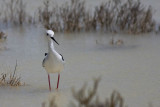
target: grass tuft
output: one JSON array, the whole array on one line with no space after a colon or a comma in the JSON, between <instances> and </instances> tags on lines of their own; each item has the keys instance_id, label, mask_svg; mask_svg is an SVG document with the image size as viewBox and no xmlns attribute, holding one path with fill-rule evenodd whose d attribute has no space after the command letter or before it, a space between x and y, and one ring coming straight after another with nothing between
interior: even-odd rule
<instances>
[{"instance_id":1,"label":"grass tuft","mask_svg":"<svg viewBox=\"0 0 160 107\"><path fill-rule=\"evenodd\" d=\"M2 39L6 39L7 38L7 34L6 34L2 31L0 31L0 41Z\"/></svg>"},{"instance_id":2,"label":"grass tuft","mask_svg":"<svg viewBox=\"0 0 160 107\"><path fill-rule=\"evenodd\" d=\"M76 99L76 101L80 104L78 105L89 107L91 104L91 102L95 96L97 92L98 86L100 79L101 78L96 79L94 80L94 84L92 89L88 89L87 91L86 84L84 84L84 85L80 90L76 91L75 90L73 87L72 91L74 99Z\"/></svg>"},{"instance_id":3,"label":"grass tuft","mask_svg":"<svg viewBox=\"0 0 160 107\"><path fill-rule=\"evenodd\" d=\"M80 90L77 91L73 90L72 91L74 99L78 102L78 105L77 105L73 103L72 102L73 107L127 107L125 106L124 105L124 100L123 98L118 91L113 91L110 97L111 98L106 99L106 101L104 102L100 102L98 96L96 95L97 93L98 86L100 79L101 78L96 78L98 79L94 79L94 84L92 89L87 89L85 84Z\"/></svg>"},{"instance_id":4,"label":"grass tuft","mask_svg":"<svg viewBox=\"0 0 160 107\"><path fill-rule=\"evenodd\" d=\"M16 60L16 62L15 68L13 74L12 73L8 74L6 73L2 73L0 79L0 86L23 86L26 84L21 82L21 77L17 76L16 76L17 62Z\"/></svg>"}]
</instances>

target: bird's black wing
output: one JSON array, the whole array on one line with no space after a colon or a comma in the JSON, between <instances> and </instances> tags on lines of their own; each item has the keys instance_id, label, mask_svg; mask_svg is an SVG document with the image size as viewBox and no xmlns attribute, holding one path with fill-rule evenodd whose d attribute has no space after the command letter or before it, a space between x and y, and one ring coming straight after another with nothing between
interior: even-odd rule
<instances>
[{"instance_id":1,"label":"bird's black wing","mask_svg":"<svg viewBox=\"0 0 160 107\"><path fill-rule=\"evenodd\" d=\"M64 59L62 55L63 54L60 54L62 58L63 62L64 60Z\"/></svg>"},{"instance_id":2,"label":"bird's black wing","mask_svg":"<svg viewBox=\"0 0 160 107\"><path fill-rule=\"evenodd\" d=\"M44 65L45 59L44 57L42 64L42 67L46 67Z\"/></svg>"}]
</instances>

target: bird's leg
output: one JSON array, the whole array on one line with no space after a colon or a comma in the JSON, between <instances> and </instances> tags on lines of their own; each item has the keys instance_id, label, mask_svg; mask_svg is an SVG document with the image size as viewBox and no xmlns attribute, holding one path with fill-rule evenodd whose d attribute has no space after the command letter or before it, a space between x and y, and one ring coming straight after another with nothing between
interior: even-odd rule
<instances>
[{"instance_id":1,"label":"bird's leg","mask_svg":"<svg viewBox=\"0 0 160 107\"><path fill-rule=\"evenodd\" d=\"M48 77L49 89L51 91L50 79L50 75L48 73Z\"/></svg>"},{"instance_id":2,"label":"bird's leg","mask_svg":"<svg viewBox=\"0 0 160 107\"><path fill-rule=\"evenodd\" d=\"M58 75L57 87L58 90L59 85L60 73Z\"/></svg>"}]
</instances>

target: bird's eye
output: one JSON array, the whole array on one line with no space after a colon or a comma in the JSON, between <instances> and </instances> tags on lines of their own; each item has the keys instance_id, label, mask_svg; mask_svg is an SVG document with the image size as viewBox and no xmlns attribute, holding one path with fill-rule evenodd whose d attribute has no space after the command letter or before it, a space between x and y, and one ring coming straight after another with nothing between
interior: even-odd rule
<instances>
[{"instance_id":1,"label":"bird's eye","mask_svg":"<svg viewBox=\"0 0 160 107\"><path fill-rule=\"evenodd\" d=\"M47 37L49 35L47 32Z\"/></svg>"}]
</instances>

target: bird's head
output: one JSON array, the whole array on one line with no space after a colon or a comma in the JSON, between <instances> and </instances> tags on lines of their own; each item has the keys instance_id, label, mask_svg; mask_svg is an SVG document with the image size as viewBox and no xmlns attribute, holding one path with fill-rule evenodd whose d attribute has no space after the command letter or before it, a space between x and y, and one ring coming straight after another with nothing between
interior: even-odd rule
<instances>
[{"instance_id":1,"label":"bird's head","mask_svg":"<svg viewBox=\"0 0 160 107\"><path fill-rule=\"evenodd\" d=\"M59 43L55 40L54 36L54 32L51 30L47 30L46 33L48 39L50 40L51 39L59 45Z\"/></svg>"}]
</instances>

